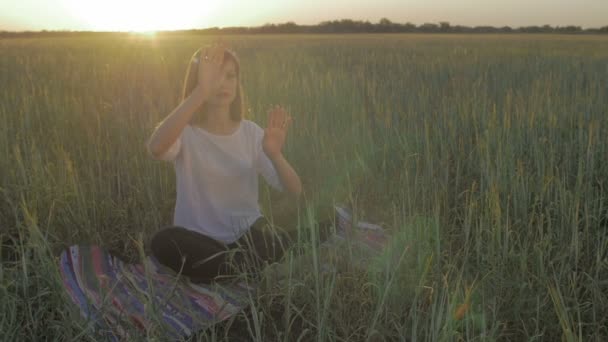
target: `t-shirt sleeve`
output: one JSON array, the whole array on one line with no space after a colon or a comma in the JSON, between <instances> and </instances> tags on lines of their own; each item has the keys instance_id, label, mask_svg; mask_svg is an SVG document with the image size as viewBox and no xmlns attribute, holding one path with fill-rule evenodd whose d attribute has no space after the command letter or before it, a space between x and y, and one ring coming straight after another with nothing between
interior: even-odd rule
<instances>
[{"instance_id":1,"label":"t-shirt sleeve","mask_svg":"<svg viewBox=\"0 0 608 342\"><path fill-rule=\"evenodd\" d=\"M282 192L285 190L281 182L278 174L272 162L268 157L263 150L262 143L264 134L264 130L256 124L255 127L255 152L253 164L258 174L261 174L264 178L266 182L278 191Z\"/></svg>"},{"instance_id":2,"label":"t-shirt sleeve","mask_svg":"<svg viewBox=\"0 0 608 342\"><path fill-rule=\"evenodd\" d=\"M169 148L168 150L163 153L163 154L156 158L155 159L172 162L176 159L182 148L182 141L184 133L185 128L175 141Z\"/></svg>"}]
</instances>

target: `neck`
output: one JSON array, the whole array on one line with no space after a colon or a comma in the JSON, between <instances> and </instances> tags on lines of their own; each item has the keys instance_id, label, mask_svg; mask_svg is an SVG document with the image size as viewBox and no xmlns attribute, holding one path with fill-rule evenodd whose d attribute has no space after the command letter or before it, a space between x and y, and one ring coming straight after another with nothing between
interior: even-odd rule
<instances>
[{"instance_id":1,"label":"neck","mask_svg":"<svg viewBox=\"0 0 608 342\"><path fill-rule=\"evenodd\" d=\"M234 121L230 117L230 105L217 105L209 104L206 108L205 115L198 120L195 121L196 124L210 131L215 132L230 131L234 126Z\"/></svg>"}]
</instances>

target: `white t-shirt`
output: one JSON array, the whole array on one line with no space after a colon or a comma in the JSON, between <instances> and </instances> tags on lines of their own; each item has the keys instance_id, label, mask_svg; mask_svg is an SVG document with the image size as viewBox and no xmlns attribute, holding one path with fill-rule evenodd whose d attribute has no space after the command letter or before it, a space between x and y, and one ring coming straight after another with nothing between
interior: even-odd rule
<instances>
[{"instance_id":1,"label":"white t-shirt","mask_svg":"<svg viewBox=\"0 0 608 342\"><path fill-rule=\"evenodd\" d=\"M253 121L243 119L235 132L230 135L216 135L195 126L186 125L176 141L159 159L173 162L176 174L176 188L177 194L174 217L174 225L195 231L225 243L232 243L242 236L258 218L262 216L258 202L258 175L262 174L268 184L279 191L285 191L273 164L263 151L262 146L264 130Z\"/></svg>"}]
</instances>

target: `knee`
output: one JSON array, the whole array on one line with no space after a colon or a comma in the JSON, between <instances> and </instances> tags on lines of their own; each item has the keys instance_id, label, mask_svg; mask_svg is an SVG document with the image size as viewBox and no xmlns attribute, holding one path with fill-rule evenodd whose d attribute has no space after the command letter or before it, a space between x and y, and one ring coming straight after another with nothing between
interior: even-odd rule
<instances>
[{"instance_id":1,"label":"knee","mask_svg":"<svg viewBox=\"0 0 608 342\"><path fill-rule=\"evenodd\" d=\"M161 230L154 234L151 239L149 244L149 248L151 252L154 256L158 257L165 253L163 253L167 248L167 246L170 242L172 234L171 234L175 227L169 227Z\"/></svg>"},{"instance_id":2,"label":"knee","mask_svg":"<svg viewBox=\"0 0 608 342\"><path fill-rule=\"evenodd\" d=\"M152 255L158 258L161 253L162 248L162 244L161 243L162 239L159 235L165 235L161 233L163 232L157 232L156 235L155 233L149 243L149 249Z\"/></svg>"}]
</instances>

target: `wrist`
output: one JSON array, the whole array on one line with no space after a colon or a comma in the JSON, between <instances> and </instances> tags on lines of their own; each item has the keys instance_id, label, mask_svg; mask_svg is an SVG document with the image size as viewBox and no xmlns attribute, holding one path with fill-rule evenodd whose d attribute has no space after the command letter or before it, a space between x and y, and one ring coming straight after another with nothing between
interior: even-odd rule
<instances>
[{"instance_id":1,"label":"wrist","mask_svg":"<svg viewBox=\"0 0 608 342\"><path fill-rule=\"evenodd\" d=\"M193 90L191 94L193 98L197 105L201 105L208 100L208 95L206 91L199 85L197 85Z\"/></svg>"},{"instance_id":2,"label":"wrist","mask_svg":"<svg viewBox=\"0 0 608 342\"><path fill-rule=\"evenodd\" d=\"M279 150L279 152L271 154L268 155L269 159L274 162L274 161L279 160L283 157L281 152Z\"/></svg>"}]
</instances>

